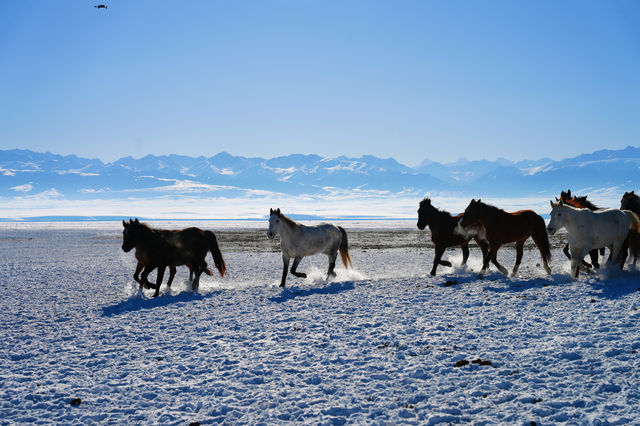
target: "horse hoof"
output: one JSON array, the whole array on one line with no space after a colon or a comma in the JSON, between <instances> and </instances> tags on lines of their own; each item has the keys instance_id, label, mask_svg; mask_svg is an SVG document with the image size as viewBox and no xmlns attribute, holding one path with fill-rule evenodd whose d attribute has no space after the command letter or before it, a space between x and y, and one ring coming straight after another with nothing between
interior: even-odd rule
<instances>
[{"instance_id":1,"label":"horse hoof","mask_svg":"<svg viewBox=\"0 0 640 426\"><path fill-rule=\"evenodd\" d=\"M305 273L299 273L298 277L305 279L307 278L307 274Z\"/></svg>"}]
</instances>

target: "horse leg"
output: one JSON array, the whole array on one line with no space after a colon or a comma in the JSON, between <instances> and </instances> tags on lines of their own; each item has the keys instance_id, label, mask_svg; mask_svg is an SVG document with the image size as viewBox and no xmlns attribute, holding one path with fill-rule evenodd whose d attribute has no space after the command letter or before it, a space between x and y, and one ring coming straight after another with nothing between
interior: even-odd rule
<instances>
[{"instance_id":1,"label":"horse leg","mask_svg":"<svg viewBox=\"0 0 640 426\"><path fill-rule=\"evenodd\" d=\"M481 270L477 277L481 280L489 267L489 264L494 255L494 247L497 245L489 243L486 254L483 255L483 265ZM496 253L498 249L495 249Z\"/></svg>"},{"instance_id":2,"label":"horse leg","mask_svg":"<svg viewBox=\"0 0 640 426\"><path fill-rule=\"evenodd\" d=\"M563 249L563 251L566 256L570 261L572 257L569 250L569 245L570 244L566 243Z\"/></svg>"},{"instance_id":3,"label":"horse leg","mask_svg":"<svg viewBox=\"0 0 640 426\"><path fill-rule=\"evenodd\" d=\"M582 248L573 248L572 246L571 251L572 258L571 261L571 274L576 280L579 276L579 272L581 264L581 259L583 259L587 252L587 250Z\"/></svg>"},{"instance_id":4,"label":"horse leg","mask_svg":"<svg viewBox=\"0 0 640 426\"><path fill-rule=\"evenodd\" d=\"M436 246L435 249L435 254L434 261L432 269L430 273L433 276L435 276L437 267L440 264L442 264L441 258L445 250L446 249L441 246Z\"/></svg>"},{"instance_id":5,"label":"horse leg","mask_svg":"<svg viewBox=\"0 0 640 426\"><path fill-rule=\"evenodd\" d=\"M149 282L148 277L148 276L153 269L156 269L153 267L145 266L141 276L140 289L145 288L154 288L153 284Z\"/></svg>"},{"instance_id":6,"label":"horse leg","mask_svg":"<svg viewBox=\"0 0 640 426\"><path fill-rule=\"evenodd\" d=\"M494 246L492 246L490 252L491 257L491 261L499 270L503 274L508 276L508 270L498 262L497 257L497 252L499 248L499 246L497 246L494 250Z\"/></svg>"},{"instance_id":7,"label":"horse leg","mask_svg":"<svg viewBox=\"0 0 640 426\"><path fill-rule=\"evenodd\" d=\"M468 242L461 246L463 257L461 265L466 265L469 255L469 247Z\"/></svg>"},{"instance_id":8,"label":"horse leg","mask_svg":"<svg viewBox=\"0 0 640 426\"><path fill-rule=\"evenodd\" d=\"M328 255L329 261L329 265L327 275L327 280L336 276L336 274L334 271L336 261L337 257L337 251Z\"/></svg>"},{"instance_id":9,"label":"horse leg","mask_svg":"<svg viewBox=\"0 0 640 426\"><path fill-rule=\"evenodd\" d=\"M489 259L488 261L489 253L489 242L485 240L481 240L476 238L475 240L477 245L480 247L482 254L483 263L484 265L485 259L488 265Z\"/></svg>"},{"instance_id":10,"label":"horse leg","mask_svg":"<svg viewBox=\"0 0 640 426\"><path fill-rule=\"evenodd\" d=\"M159 295L159 291L166 267L167 266L159 266L158 268L156 284L155 292L153 297L157 297Z\"/></svg>"},{"instance_id":11,"label":"horse leg","mask_svg":"<svg viewBox=\"0 0 640 426\"><path fill-rule=\"evenodd\" d=\"M297 272L297 268L303 257L301 256L297 256L296 258L295 256L290 272L295 276L301 278L306 278L307 276L305 273L301 272Z\"/></svg>"},{"instance_id":12,"label":"horse leg","mask_svg":"<svg viewBox=\"0 0 640 426\"><path fill-rule=\"evenodd\" d=\"M143 270L144 266L142 263L138 262L134 274L134 279L138 284L139 282L139 289L141 290L143 287L143 282L140 278L139 275L142 270Z\"/></svg>"},{"instance_id":13,"label":"horse leg","mask_svg":"<svg viewBox=\"0 0 640 426\"><path fill-rule=\"evenodd\" d=\"M202 267L199 265L195 267L194 267L193 271L194 275L194 278L192 282L192 290L196 292L199 287L199 281L201 274L203 271Z\"/></svg>"},{"instance_id":14,"label":"horse leg","mask_svg":"<svg viewBox=\"0 0 640 426\"><path fill-rule=\"evenodd\" d=\"M281 282L280 287L284 287L285 286L286 278L290 261L290 258L287 254L286 256L283 252L283 269Z\"/></svg>"},{"instance_id":15,"label":"horse leg","mask_svg":"<svg viewBox=\"0 0 640 426\"><path fill-rule=\"evenodd\" d=\"M595 249L588 252L589 255L591 260L591 264L590 265L588 262L582 261L584 267L585 265L588 269L589 268L593 265L594 268L599 269L600 267L598 259L599 254L598 256L599 249Z\"/></svg>"},{"instance_id":16,"label":"horse leg","mask_svg":"<svg viewBox=\"0 0 640 426\"><path fill-rule=\"evenodd\" d=\"M524 240L516 242L516 259L514 267L512 273L513 278L517 275L518 271L523 255Z\"/></svg>"},{"instance_id":17,"label":"horse leg","mask_svg":"<svg viewBox=\"0 0 640 426\"><path fill-rule=\"evenodd\" d=\"M176 272L176 267L174 266L169 266L169 278L167 284L168 287L170 287L175 276Z\"/></svg>"}]
</instances>

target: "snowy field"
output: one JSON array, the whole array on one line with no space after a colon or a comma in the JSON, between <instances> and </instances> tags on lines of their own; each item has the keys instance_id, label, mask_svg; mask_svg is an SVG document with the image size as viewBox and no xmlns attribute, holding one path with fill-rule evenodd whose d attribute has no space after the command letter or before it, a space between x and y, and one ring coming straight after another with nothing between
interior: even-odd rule
<instances>
[{"instance_id":1,"label":"snowy field","mask_svg":"<svg viewBox=\"0 0 640 426\"><path fill-rule=\"evenodd\" d=\"M357 423L426 424L451 423L500 424L640 424L640 270L606 271L570 280L569 263L561 252L562 236L553 239L552 276L547 276L539 264L539 253L528 244L518 278L505 278L493 267L484 280L477 280L481 253L473 246L468 269L439 267L440 277L428 276L434 255L426 232L417 231L413 222L346 222L355 270L346 271L340 263L336 280L325 283L326 256L307 257L298 269L310 273L307 279L288 278L288 288L278 288L282 265L277 243L266 240L266 222L195 223L216 232L230 272L226 278L204 276L198 293L187 286L187 269L181 267L171 289L163 285L160 298L151 298L152 290L139 291L132 277L135 265L133 254L121 252L121 223L61 224L0 223L0 424L31 423L143 423L147 424L232 423L266 424L303 422L329 424ZM512 247L502 247L499 260L510 269L516 256ZM449 249L444 256L458 266L462 255L459 249ZM188 222L157 224L164 227L186 227Z\"/></svg>"}]
</instances>

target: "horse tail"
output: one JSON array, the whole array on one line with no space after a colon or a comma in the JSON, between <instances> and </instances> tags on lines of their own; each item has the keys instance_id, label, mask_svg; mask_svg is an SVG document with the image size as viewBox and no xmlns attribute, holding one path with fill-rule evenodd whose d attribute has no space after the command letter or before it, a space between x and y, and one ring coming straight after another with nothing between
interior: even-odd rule
<instances>
[{"instance_id":1,"label":"horse tail","mask_svg":"<svg viewBox=\"0 0 640 426\"><path fill-rule=\"evenodd\" d=\"M219 272L222 278L225 276L226 270L226 264L224 260L221 252L218 245L217 240L214 233L208 230L204 232L205 238L210 251L213 257L215 265Z\"/></svg>"},{"instance_id":2,"label":"horse tail","mask_svg":"<svg viewBox=\"0 0 640 426\"><path fill-rule=\"evenodd\" d=\"M536 218L534 224L531 234L534 241L541 253L542 257L546 262L550 262L551 258L551 252L549 240L544 220L542 217L536 214Z\"/></svg>"},{"instance_id":3,"label":"horse tail","mask_svg":"<svg viewBox=\"0 0 640 426\"><path fill-rule=\"evenodd\" d=\"M343 227L337 226L341 233L341 241L339 246L339 250L341 258L346 269L350 266L353 267L351 259L348 250L348 238L346 232Z\"/></svg>"}]
</instances>

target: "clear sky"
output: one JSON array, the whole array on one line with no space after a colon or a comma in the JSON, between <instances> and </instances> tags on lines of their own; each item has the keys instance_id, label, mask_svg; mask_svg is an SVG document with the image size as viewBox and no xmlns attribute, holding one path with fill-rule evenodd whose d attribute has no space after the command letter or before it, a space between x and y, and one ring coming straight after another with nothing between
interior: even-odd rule
<instances>
[{"instance_id":1,"label":"clear sky","mask_svg":"<svg viewBox=\"0 0 640 426\"><path fill-rule=\"evenodd\" d=\"M236 155L269 157L294 153L313 153L325 156L373 154L414 165L426 158L447 162L464 156L470 159L562 158L599 149L640 145L640 1L529 1L293 0L259 1L1 0L0 5L0 149L21 148L112 160L128 155L162 154L211 155L224 150ZM93 8L103 2L108 9Z\"/></svg>"}]
</instances>

